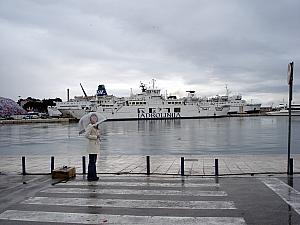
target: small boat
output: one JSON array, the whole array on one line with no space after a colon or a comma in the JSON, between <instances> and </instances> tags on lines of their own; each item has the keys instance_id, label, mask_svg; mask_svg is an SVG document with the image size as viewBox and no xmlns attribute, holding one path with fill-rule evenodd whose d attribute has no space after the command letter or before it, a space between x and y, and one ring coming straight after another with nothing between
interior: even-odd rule
<instances>
[{"instance_id":1,"label":"small boat","mask_svg":"<svg viewBox=\"0 0 300 225\"><path fill-rule=\"evenodd\" d=\"M289 114L289 110L287 106L285 104L285 107L279 108L279 110L272 111L268 112L266 112L267 115L280 116L288 116ZM292 105L291 111L291 115L294 116L300 116L300 105Z\"/></svg>"}]
</instances>

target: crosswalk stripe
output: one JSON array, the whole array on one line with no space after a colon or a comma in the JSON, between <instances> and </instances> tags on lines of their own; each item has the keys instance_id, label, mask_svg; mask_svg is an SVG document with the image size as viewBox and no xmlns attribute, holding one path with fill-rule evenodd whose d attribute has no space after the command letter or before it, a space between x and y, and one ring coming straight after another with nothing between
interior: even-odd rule
<instances>
[{"instance_id":1,"label":"crosswalk stripe","mask_svg":"<svg viewBox=\"0 0 300 225\"><path fill-rule=\"evenodd\" d=\"M119 215L94 214L80 213L47 212L37 211L28 211L8 210L1 214L0 215L0 219L5 220L23 221L40 222L66 223L85 224L113 224L128 225L137 224L141 225L145 224L166 225L171 225L175 224L180 225L194 225L198 224L215 225L246 225L245 219L238 217L174 217L152 216L141 216Z\"/></svg>"},{"instance_id":2,"label":"crosswalk stripe","mask_svg":"<svg viewBox=\"0 0 300 225\"><path fill-rule=\"evenodd\" d=\"M85 181L68 181L70 182L56 184L59 185L81 185L81 186L85 185L94 186L96 185L100 187L103 186L123 186L121 187L136 186L155 187L217 187L221 186L217 183L170 183L158 183L140 182L137 181L133 182L105 182L101 181L95 182L96 181L91 182Z\"/></svg>"},{"instance_id":3,"label":"crosswalk stripe","mask_svg":"<svg viewBox=\"0 0 300 225\"><path fill-rule=\"evenodd\" d=\"M193 196L227 196L226 192L222 191L209 191L187 190L143 190L121 189L101 189L81 188L49 188L40 192L47 193L73 193L92 194L90 193L99 194L110 194L133 195L172 195Z\"/></svg>"},{"instance_id":4,"label":"crosswalk stripe","mask_svg":"<svg viewBox=\"0 0 300 225\"><path fill-rule=\"evenodd\" d=\"M173 177L158 177L148 176L150 177L144 176L130 176L126 177L118 176L101 176L100 179L100 181L111 180L115 180L126 181L130 180L137 181L152 182L150 181L157 182L166 182L175 183L188 182L192 183L211 182L215 182L215 178L207 177L177 177L179 176Z\"/></svg>"},{"instance_id":5,"label":"crosswalk stripe","mask_svg":"<svg viewBox=\"0 0 300 225\"><path fill-rule=\"evenodd\" d=\"M108 199L86 198L65 198L43 197L34 197L22 202L24 204L52 205L75 206L83 206L106 207L114 207L137 208L161 208L184 209L237 209L232 201L183 201L161 200L137 200L115 199Z\"/></svg>"},{"instance_id":6,"label":"crosswalk stripe","mask_svg":"<svg viewBox=\"0 0 300 225\"><path fill-rule=\"evenodd\" d=\"M261 181L268 187L272 190L278 195L289 205L300 215L300 200L299 195L300 197L300 192L299 192L293 188L277 178L260 178Z\"/></svg>"}]
</instances>

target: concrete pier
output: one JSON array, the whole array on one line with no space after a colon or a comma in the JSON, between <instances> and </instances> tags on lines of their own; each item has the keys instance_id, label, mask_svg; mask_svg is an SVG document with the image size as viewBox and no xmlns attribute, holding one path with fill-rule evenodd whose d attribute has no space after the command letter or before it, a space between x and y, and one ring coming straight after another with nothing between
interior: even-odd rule
<instances>
[{"instance_id":1,"label":"concrete pier","mask_svg":"<svg viewBox=\"0 0 300 225\"><path fill-rule=\"evenodd\" d=\"M0 120L0 124L22 124L39 123L70 123L68 122L73 121L73 119L67 118L51 118L47 119L29 119L11 120Z\"/></svg>"}]
</instances>

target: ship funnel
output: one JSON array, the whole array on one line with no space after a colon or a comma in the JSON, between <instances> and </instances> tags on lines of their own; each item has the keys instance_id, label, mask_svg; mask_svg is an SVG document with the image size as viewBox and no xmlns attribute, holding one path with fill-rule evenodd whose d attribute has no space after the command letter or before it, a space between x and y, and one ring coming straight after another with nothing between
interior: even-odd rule
<instances>
[{"instance_id":1,"label":"ship funnel","mask_svg":"<svg viewBox=\"0 0 300 225\"><path fill-rule=\"evenodd\" d=\"M101 96L107 96L107 93L104 85L100 84L102 85L98 85L97 95L98 97Z\"/></svg>"},{"instance_id":2,"label":"ship funnel","mask_svg":"<svg viewBox=\"0 0 300 225\"><path fill-rule=\"evenodd\" d=\"M69 98L70 94L69 96L70 92L68 88L67 90L67 100L69 103L70 100L70 96Z\"/></svg>"}]
</instances>

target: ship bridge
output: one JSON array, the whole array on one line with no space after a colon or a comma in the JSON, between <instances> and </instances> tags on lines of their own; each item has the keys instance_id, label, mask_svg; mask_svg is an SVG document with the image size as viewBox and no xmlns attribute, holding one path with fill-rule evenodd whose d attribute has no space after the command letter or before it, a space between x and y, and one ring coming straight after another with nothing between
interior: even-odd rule
<instances>
[{"instance_id":1,"label":"ship bridge","mask_svg":"<svg viewBox=\"0 0 300 225\"><path fill-rule=\"evenodd\" d=\"M158 89L147 89L146 92L147 95L154 96L162 96L160 94L160 90Z\"/></svg>"}]
</instances>

